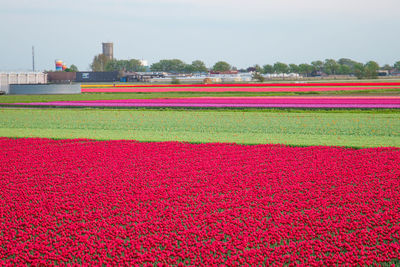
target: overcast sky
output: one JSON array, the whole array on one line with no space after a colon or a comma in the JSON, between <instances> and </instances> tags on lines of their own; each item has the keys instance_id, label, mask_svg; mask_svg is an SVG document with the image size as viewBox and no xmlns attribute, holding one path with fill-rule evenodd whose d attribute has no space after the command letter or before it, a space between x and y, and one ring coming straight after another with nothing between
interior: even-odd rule
<instances>
[{"instance_id":1,"label":"overcast sky","mask_svg":"<svg viewBox=\"0 0 400 267\"><path fill-rule=\"evenodd\" d=\"M0 0L0 71L15 70L30 70L32 66L31 47L35 45L36 59L36 70L54 69L54 60L61 59L69 65L74 63L81 70L87 70L94 56L102 52L101 42L114 42L114 56L118 59L144 59L152 63L165 59L178 58L188 63L197 59L203 60L207 66L212 66L216 61L224 60L239 68L244 68L256 64L272 64L278 61L289 63L309 63L315 60L349 58L362 62L374 60L381 64L392 64L400 59L400 36L399 32L400 18L400 0L214 0L57 0Z\"/></svg>"}]
</instances>

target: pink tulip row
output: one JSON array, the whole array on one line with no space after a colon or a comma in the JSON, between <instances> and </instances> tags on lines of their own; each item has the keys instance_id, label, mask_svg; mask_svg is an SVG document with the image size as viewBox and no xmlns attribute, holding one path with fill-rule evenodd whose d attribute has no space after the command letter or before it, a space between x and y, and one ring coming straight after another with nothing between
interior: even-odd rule
<instances>
[{"instance_id":1,"label":"pink tulip row","mask_svg":"<svg viewBox=\"0 0 400 267\"><path fill-rule=\"evenodd\" d=\"M196 85L196 86L166 86L155 85L151 86L120 86L116 85L115 87L98 87L90 85L82 86L81 91L86 93L105 92L181 92L304 92L343 91L352 91L369 90L400 89L399 85L393 86L384 85L380 86L343 86L321 87L324 85L315 86L311 86L308 84L303 85L301 84L294 84L291 86L280 85L274 86L233 86L226 87L213 85L209 86Z\"/></svg>"},{"instance_id":2,"label":"pink tulip row","mask_svg":"<svg viewBox=\"0 0 400 267\"><path fill-rule=\"evenodd\" d=\"M83 101L61 101L47 102L25 103L17 103L12 105L54 106L60 106L111 107L190 107L249 107L266 108L270 107L319 108L400 108L400 97L198 97L194 98L180 98L144 99L101 100Z\"/></svg>"},{"instance_id":3,"label":"pink tulip row","mask_svg":"<svg viewBox=\"0 0 400 267\"><path fill-rule=\"evenodd\" d=\"M127 84L129 85L121 84L113 84L113 87L173 87L177 88L182 87L344 87L351 86L355 87L360 86L400 86L400 82L284 82L280 83L235 83L231 84L227 83L213 84L154 84ZM99 86L95 84L94 85L86 84L81 86L87 88ZM101 86L105 85L100 85Z\"/></svg>"},{"instance_id":4,"label":"pink tulip row","mask_svg":"<svg viewBox=\"0 0 400 267\"><path fill-rule=\"evenodd\" d=\"M131 141L116 141L25 139L0 138L0 265L51 265L55 264L112 265L222 265L295 265L306 266L337 265L362 266L394 261L400 254L400 148L349 149L338 147L291 147L280 145L193 144L176 142L146 143Z\"/></svg>"}]
</instances>

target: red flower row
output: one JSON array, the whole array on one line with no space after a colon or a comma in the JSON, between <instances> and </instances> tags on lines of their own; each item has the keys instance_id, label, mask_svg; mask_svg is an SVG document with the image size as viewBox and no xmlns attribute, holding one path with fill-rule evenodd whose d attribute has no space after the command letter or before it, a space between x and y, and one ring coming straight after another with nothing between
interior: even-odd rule
<instances>
[{"instance_id":1,"label":"red flower row","mask_svg":"<svg viewBox=\"0 0 400 267\"><path fill-rule=\"evenodd\" d=\"M156 143L141 143L133 141L53 140L45 139L16 139L0 138L0 265L18 265L22 263L37 265L64 264L116 264L201 265L223 264L232 265L247 264L283 265L369 265L394 260L400 253L400 152L399 148L349 149L334 147L290 147L278 145L192 144L174 142Z\"/></svg>"}]
</instances>

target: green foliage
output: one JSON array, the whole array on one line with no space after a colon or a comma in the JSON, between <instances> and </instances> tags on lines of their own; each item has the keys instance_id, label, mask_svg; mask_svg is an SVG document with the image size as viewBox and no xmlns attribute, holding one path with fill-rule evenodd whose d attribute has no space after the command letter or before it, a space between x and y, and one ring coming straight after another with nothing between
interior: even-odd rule
<instances>
[{"instance_id":1,"label":"green foliage","mask_svg":"<svg viewBox=\"0 0 400 267\"><path fill-rule=\"evenodd\" d=\"M104 139L132 139L142 141L178 141L201 142L232 142L249 144L262 143L277 143L297 145L331 145L367 147L390 146L400 146L400 133L395 130L400 128L400 113L379 114L358 112L348 113L344 111L337 113L330 113L313 111L299 112L276 111L272 112L254 111L248 112L227 110L223 111L209 110L202 111L192 110L129 110L91 109L11 109L0 109L0 136L11 137L83 138Z\"/></svg>"},{"instance_id":2,"label":"green foliage","mask_svg":"<svg viewBox=\"0 0 400 267\"><path fill-rule=\"evenodd\" d=\"M289 72L292 73L299 73L299 66L295 64L289 64Z\"/></svg>"},{"instance_id":3,"label":"green foliage","mask_svg":"<svg viewBox=\"0 0 400 267\"><path fill-rule=\"evenodd\" d=\"M274 73L274 67L272 65L268 64L267 64L263 66L263 73L266 74L270 74Z\"/></svg>"},{"instance_id":4,"label":"green foliage","mask_svg":"<svg viewBox=\"0 0 400 267\"><path fill-rule=\"evenodd\" d=\"M364 65L360 63L356 63L354 66L354 72L355 76L359 79L363 79L361 78L365 77L365 70Z\"/></svg>"},{"instance_id":5,"label":"green foliage","mask_svg":"<svg viewBox=\"0 0 400 267\"><path fill-rule=\"evenodd\" d=\"M375 70L376 65L370 65L373 61L363 64L347 58L340 58L339 60L329 59L312 61L311 64L306 63L298 65L294 64L286 64L281 62L277 62L273 65L267 64L262 66L256 65L249 68L253 71L265 74L280 73L297 73L308 77L315 72L321 72L330 75L354 75L359 78L376 78L377 74ZM177 73L203 73L209 70L202 60L194 60L191 64L187 64L181 60L177 59L165 59L151 65L151 71ZM136 59L126 60L113 60L109 61L104 55L101 54L96 56L90 66L93 71L134 71L141 72L146 70L146 67L140 65L140 61ZM212 68L213 71L222 72L237 69L224 61L218 61ZM400 72L400 61L398 61L392 66L386 64L382 69L390 71L394 69ZM365 67L361 69L359 64L361 64ZM76 71L68 69L67 71ZM240 70L243 72L246 70Z\"/></svg>"},{"instance_id":6,"label":"green foliage","mask_svg":"<svg viewBox=\"0 0 400 267\"><path fill-rule=\"evenodd\" d=\"M400 61L398 61L394 64L394 68L398 71L400 71Z\"/></svg>"},{"instance_id":7,"label":"green foliage","mask_svg":"<svg viewBox=\"0 0 400 267\"><path fill-rule=\"evenodd\" d=\"M90 66L91 70L94 71L105 71L106 66L107 64L110 60L103 54L98 54L100 55L95 56Z\"/></svg>"},{"instance_id":8,"label":"green foliage","mask_svg":"<svg viewBox=\"0 0 400 267\"><path fill-rule=\"evenodd\" d=\"M252 78L253 79L259 82L264 82L264 77L258 72L254 72Z\"/></svg>"},{"instance_id":9,"label":"green foliage","mask_svg":"<svg viewBox=\"0 0 400 267\"><path fill-rule=\"evenodd\" d=\"M345 65L351 68L352 70L354 66L357 62L353 60L346 58L342 58L338 60L338 63L341 65Z\"/></svg>"},{"instance_id":10,"label":"green foliage","mask_svg":"<svg viewBox=\"0 0 400 267\"><path fill-rule=\"evenodd\" d=\"M313 71L314 69L314 67L313 66L309 64L304 63L299 65L299 73L307 77L309 77Z\"/></svg>"},{"instance_id":11,"label":"green foliage","mask_svg":"<svg viewBox=\"0 0 400 267\"><path fill-rule=\"evenodd\" d=\"M379 67L378 63L377 63L373 61L370 61L364 65L360 63L356 63L354 66L354 73L358 79L369 78L369 79L373 79L377 78Z\"/></svg>"},{"instance_id":12,"label":"green foliage","mask_svg":"<svg viewBox=\"0 0 400 267\"><path fill-rule=\"evenodd\" d=\"M224 61L220 61L216 63L215 63L212 69L214 71L219 72L230 71L231 69L231 65L228 63Z\"/></svg>"},{"instance_id":13,"label":"green foliage","mask_svg":"<svg viewBox=\"0 0 400 267\"><path fill-rule=\"evenodd\" d=\"M340 65L338 74L347 75L351 74L352 72L352 70L350 66L346 65Z\"/></svg>"},{"instance_id":14,"label":"green foliage","mask_svg":"<svg viewBox=\"0 0 400 267\"><path fill-rule=\"evenodd\" d=\"M311 62L311 64L313 67L314 68L313 71L319 71L319 72L323 71L324 66L324 62L323 62L319 60Z\"/></svg>"},{"instance_id":15,"label":"green foliage","mask_svg":"<svg viewBox=\"0 0 400 267\"><path fill-rule=\"evenodd\" d=\"M191 65L190 64L191 68L192 71L190 72L196 72L200 73L207 72L208 70L208 69L203 61L198 60L194 60L196 61L193 61Z\"/></svg>"},{"instance_id":16,"label":"green foliage","mask_svg":"<svg viewBox=\"0 0 400 267\"><path fill-rule=\"evenodd\" d=\"M197 60L193 61L192 64L187 64L182 61L178 59L165 59L167 60L162 60L158 62L151 65L150 69L153 71L161 72L180 73L200 73L207 72L208 70L206 66L203 61Z\"/></svg>"},{"instance_id":17,"label":"green foliage","mask_svg":"<svg viewBox=\"0 0 400 267\"><path fill-rule=\"evenodd\" d=\"M287 73L289 72L289 68L287 64L279 62L276 62L273 67L274 67L274 72L277 73Z\"/></svg>"},{"instance_id":18,"label":"green foliage","mask_svg":"<svg viewBox=\"0 0 400 267\"><path fill-rule=\"evenodd\" d=\"M334 75L338 74L339 68L340 70L340 65L333 59L326 59L324 63L323 69L326 74L330 75Z\"/></svg>"},{"instance_id":19,"label":"green foliage","mask_svg":"<svg viewBox=\"0 0 400 267\"><path fill-rule=\"evenodd\" d=\"M365 77L368 78L377 78L379 67L378 63L377 63L374 61L370 61L366 63L364 67L365 71Z\"/></svg>"},{"instance_id":20,"label":"green foliage","mask_svg":"<svg viewBox=\"0 0 400 267\"><path fill-rule=\"evenodd\" d=\"M76 65L72 64L70 67L65 70L65 72L78 72L79 71Z\"/></svg>"},{"instance_id":21,"label":"green foliage","mask_svg":"<svg viewBox=\"0 0 400 267\"><path fill-rule=\"evenodd\" d=\"M107 71L118 71L137 72L142 72L146 71L146 67L141 65L141 61L137 59L123 60L118 60L114 59L108 62L107 63L105 69Z\"/></svg>"},{"instance_id":22,"label":"green foliage","mask_svg":"<svg viewBox=\"0 0 400 267\"><path fill-rule=\"evenodd\" d=\"M257 64L253 66L255 67L254 68L257 73L262 73L263 70L261 66Z\"/></svg>"},{"instance_id":23,"label":"green foliage","mask_svg":"<svg viewBox=\"0 0 400 267\"><path fill-rule=\"evenodd\" d=\"M377 72L376 65L371 63L373 61L363 64L347 58L342 58L337 61L333 59L327 59L324 61L319 60L311 62L311 65L306 63L298 65L294 64L290 64L288 67L285 63L279 62L275 63L274 66L268 64L263 66L263 70L262 73L288 73L288 72L301 74L305 76L310 76L314 72L320 72L324 73L328 75L354 75L360 78L369 78L373 79L377 77ZM393 70L394 68L400 71L400 61L397 61L393 67L389 65L385 65L382 69L389 70ZM360 67L360 64L363 65L363 68Z\"/></svg>"},{"instance_id":24,"label":"green foliage","mask_svg":"<svg viewBox=\"0 0 400 267\"><path fill-rule=\"evenodd\" d=\"M182 73L186 72L187 68L187 64L186 64L182 61L178 59L163 59L165 60L160 60L159 62L152 64L150 68L152 70L150 71L162 72L181 73Z\"/></svg>"}]
</instances>

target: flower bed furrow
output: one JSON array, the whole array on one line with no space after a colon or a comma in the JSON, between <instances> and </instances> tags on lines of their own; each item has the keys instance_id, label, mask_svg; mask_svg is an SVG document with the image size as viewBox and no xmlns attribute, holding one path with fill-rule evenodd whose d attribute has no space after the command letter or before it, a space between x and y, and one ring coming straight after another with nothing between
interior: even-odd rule
<instances>
[{"instance_id":1,"label":"flower bed furrow","mask_svg":"<svg viewBox=\"0 0 400 267\"><path fill-rule=\"evenodd\" d=\"M40 139L16 139L0 138L0 262L4 265L49 265L53 264L116 265L154 264L169 265L179 264L202 265L222 264L277 265L291 264L316 265L369 265L396 260L400 252L400 165L400 152L399 148L350 149L335 147L290 147L278 145L192 144L175 142L153 143L142 143L131 141L58 140Z\"/></svg>"}]
</instances>

